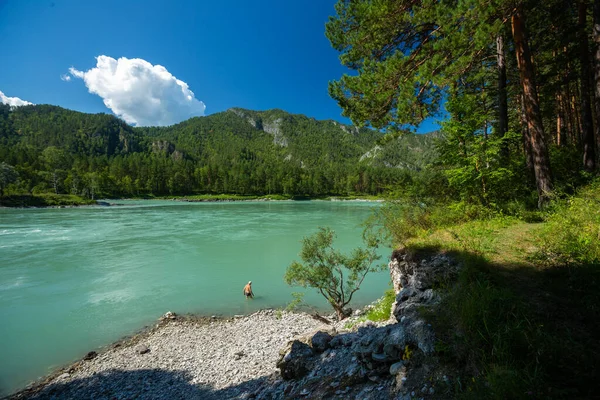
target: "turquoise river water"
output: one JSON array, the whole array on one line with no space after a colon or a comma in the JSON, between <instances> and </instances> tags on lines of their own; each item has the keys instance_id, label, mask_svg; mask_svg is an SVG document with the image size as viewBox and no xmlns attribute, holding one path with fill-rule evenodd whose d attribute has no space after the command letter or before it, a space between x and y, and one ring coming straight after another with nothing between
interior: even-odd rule
<instances>
[{"instance_id":1,"label":"turquoise river water","mask_svg":"<svg viewBox=\"0 0 600 400\"><path fill-rule=\"evenodd\" d=\"M300 238L316 231L318 226L329 226L337 231L337 248L348 250L361 244L361 224L378 204L362 202L264 202L186 203L170 201L117 201L118 206L57 209L0 209L0 396L8 394L61 366L83 356L87 352L134 333L153 323L165 312L229 315L249 313L261 308L285 306L291 299L291 293L300 290L286 285L283 280L284 271L292 260L299 260ZM353 299L353 306L363 305L379 298L388 286L389 276L385 271L368 277ZM306 290L305 301L322 310L327 309L325 302L315 291ZM254 299L246 301L241 290L249 280L253 281ZM383 263L389 255L389 249L381 249Z\"/></svg>"}]
</instances>

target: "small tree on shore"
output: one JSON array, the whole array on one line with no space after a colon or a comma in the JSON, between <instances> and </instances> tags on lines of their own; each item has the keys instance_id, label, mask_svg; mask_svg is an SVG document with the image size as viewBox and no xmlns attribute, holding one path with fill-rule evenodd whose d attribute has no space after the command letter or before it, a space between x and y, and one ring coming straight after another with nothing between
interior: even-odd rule
<instances>
[{"instance_id":1,"label":"small tree on shore","mask_svg":"<svg viewBox=\"0 0 600 400\"><path fill-rule=\"evenodd\" d=\"M287 268L284 278L288 285L316 288L327 300L334 309L340 320L347 317L344 309L350 302L354 294L359 288L368 273L381 270L385 265L373 265L373 263L381 257L375 252L379 246L379 239L367 232L363 233L363 239L367 248L356 248L348 255L343 254L332 247L335 236L333 229L321 227L314 235L303 238L300 256L304 263L295 261Z\"/></svg>"}]
</instances>

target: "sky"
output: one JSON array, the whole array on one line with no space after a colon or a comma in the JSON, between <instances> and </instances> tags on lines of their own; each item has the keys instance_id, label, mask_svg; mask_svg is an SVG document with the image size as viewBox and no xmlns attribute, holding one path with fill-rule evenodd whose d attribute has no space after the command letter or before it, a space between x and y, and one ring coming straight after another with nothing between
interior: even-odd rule
<instances>
[{"instance_id":1,"label":"sky","mask_svg":"<svg viewBox=\"0 0 600 400\"><path fill-rule=\"evenodd\" d=\"M339 79L347 70L340 64L337 53L326 38L324 25L334 12L334 0L285 1L281 0L176 0L109 0L97 1L75 0L0 0L0 101L14 105L33 104L51 104L88 113L108 112L117 115L132 125L171 125L193 116L208 115L236 107L258 110L277 108L322 120L329 119L350 123L334 100L328 96L328 81ZM432 120L419 127L420 133L437 129Z\"/></svg>"}]
</instances>

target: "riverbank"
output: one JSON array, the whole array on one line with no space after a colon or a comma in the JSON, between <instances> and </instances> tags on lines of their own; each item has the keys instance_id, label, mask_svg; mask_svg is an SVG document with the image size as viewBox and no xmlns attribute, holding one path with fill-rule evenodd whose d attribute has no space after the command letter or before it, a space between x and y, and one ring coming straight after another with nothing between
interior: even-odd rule
<instances>
[{"instance_id":1,"label":"riverbank","mask_svg":"<svg viewBox=\"0 0 600 400\"><path fill-rule=\"evenodd\" d=\"M279 351L294 337L326 328L326 324L304 313L294 313L271 310L263 310L247 316L226 319L212 318L182 317L169 313L162 317L154 327L133 337L118 342L97 353L91 352L83 359L57 371L50 376L7 399L78 398L111 399L136 398L226 399L243 398L265 383L276 385L279 378L275 375Z\"/></svg>"},{"instance_id":2,"label":"riverbank","mask_svg":"<svg viewBox=\"0 0 600 400\"><path fill-rule=\"evenodd\" d=\"M79 196L59 194L42 194L38 195L17 195L0 197L0 207L15 208L50 208L85 206L97 204L96 200L86 199Z\"/></svg>"},{"instance_id":3,"label":"riverbank","mask_svg":"<svg viewBox=\"0 0 600 400\"><path fill-rule=\"evenodd\" d=\"M225 194L205 194L201 195L167 196L132 198L132 200L150 200L154 199L159 200L168 200L188 202L202 202L257 201L308 201L312 200L331 201L366 201L383 202L385 199L381 197L373 196L310 196L272 194L274 195L247 195Z\"/></svg>"},{"instance_id":4,"label":"riverbank","mask_svg":"<svg viewBox=\"0 0 600 400\"><path fill-rule=\"evenodd\" d=\"M407 290L412 291L403 306L392 305L389 295L342 321L304 313L292 313L279 310L262 310L250 315L224 319L212 318L180 317L168 312L149 330L114 344L99 352L90 352L82 359L7 399L152 399L170 398L215 400L226 399L339 399L356 398L372 400L396 399L409 400L418 392L421 398L433 399L440 389L447 389L449 380L446 372L431 361L434 348L434 337L430 326L419 315L416 309L429 308L438 301L431 288L441 271L456 270L457 266L448 257L434 256L410 270L390 264L395 288L401 280L405 286L399 297Z\"/></svg>"},{"instance_id":5,"label":"riverbank","mask_svg":"<svg viewBox=\"0 0 600 400\"><path fill-rule=\"evenodd\" d=\"M73 195L58 194L43 194L39 195L17 195L0 197L0 208L61 208L98 205L102 206L117 205L113 202L121 200L167 200L185 202L234 202L257 201L312 201L316 200L325 201L348 201L371 202L383 202L385 199L373 196L315 196L317 197L303 196L267 195L263 196L255 195L241 195L215 194L184 196L155 196L124 198L110 198L108 202L88 199Z\"/></svg>"}]
</instances>

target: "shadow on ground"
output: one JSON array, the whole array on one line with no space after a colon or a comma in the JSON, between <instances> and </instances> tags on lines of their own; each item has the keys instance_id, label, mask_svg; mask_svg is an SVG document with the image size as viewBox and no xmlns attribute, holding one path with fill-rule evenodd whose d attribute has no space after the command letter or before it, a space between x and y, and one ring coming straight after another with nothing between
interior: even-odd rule
<instances>
[{"instance_id":1,"label":"shadow on ground","mask_svg":"<svg viewBox=\"0 0 600 400\"><path fill-rule=\"evenodd\" d=\"M24 391L6 398L7 400L26 399L36 400L67 399L92 399L96 400L135 399L153 400L164 399L191 399L214 400L242 398L245 393L251 393L259 386L268 384L268 377L264 377L219 390L206 385L191 383L191 376L185 372L168 371L159 369L146 369L133 371L111 370L96 374L90 377L49 384L38 391Z\"/></svg>"},{"instance_id":2,"label":"shadow on ground","mask_svg":"<svg viewBox=\"0 0 600 400\"><path fill-rule=\"evenodd\" d=\"M507 261L491 262L476 252L451 251L452 257L463 261L465 268L461 271L457 284L441 288L449 294L438 308L429 315L438 336L438 353L445 362L456 367L469 380L458 383L455 393L472 394L461 397L472 398L485 394L486 398L524 398L579 399L598 398L600 392L600 265L543 266L524 257L521 262ZM411 250L420 258L442 251L434 245Z\"/></svg>"}]
</instances>

